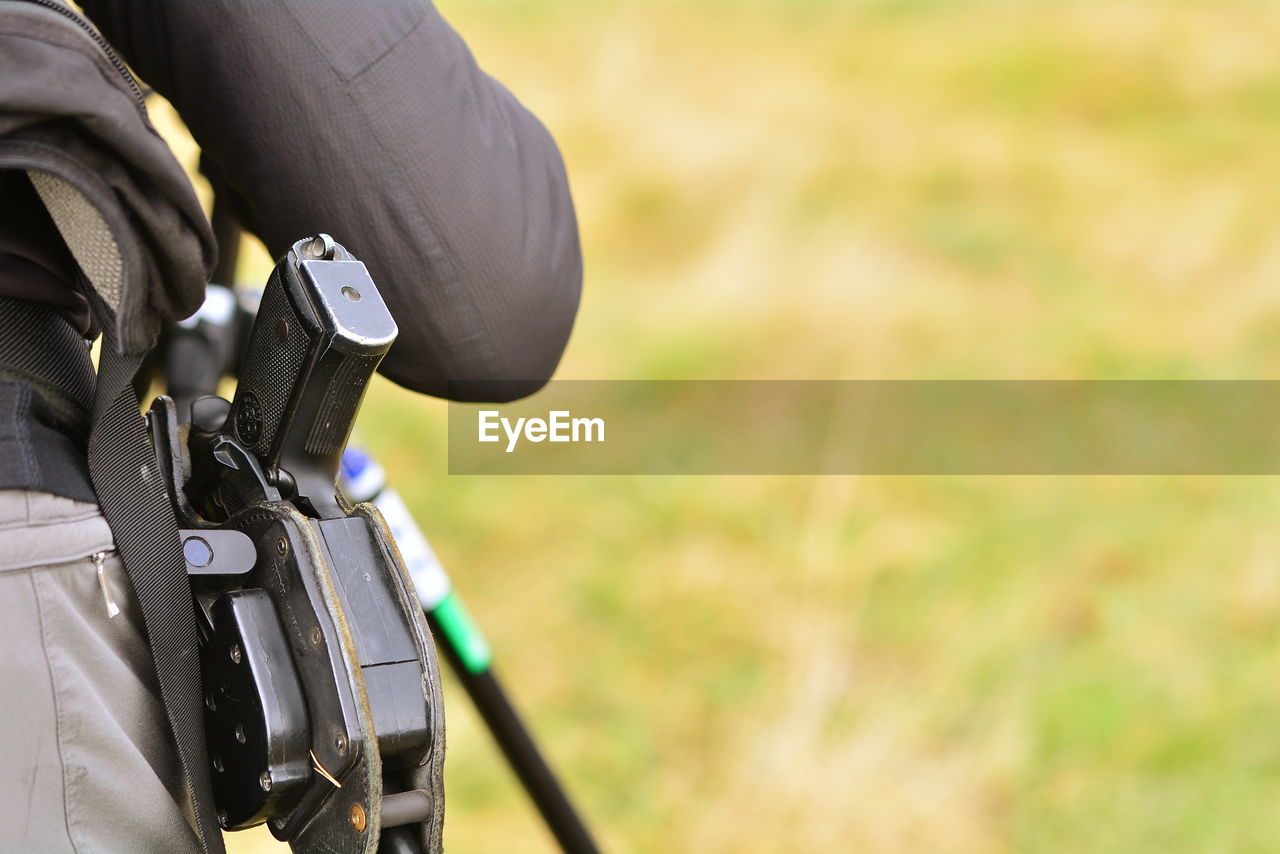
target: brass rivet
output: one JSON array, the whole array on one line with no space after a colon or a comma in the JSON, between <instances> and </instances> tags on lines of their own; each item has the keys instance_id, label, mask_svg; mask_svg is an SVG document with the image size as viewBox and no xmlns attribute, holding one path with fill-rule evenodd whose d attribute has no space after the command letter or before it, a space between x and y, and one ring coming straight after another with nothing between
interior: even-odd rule
<instances>
[{"instance_id":1,"label":"brass rivet","mask_svg":"<svg viewBox=\"0 0 1280 854\"><path fill-rule=\"evenodd\" d=\"M323 640L323 631L318 627L312 627L310 634L310 640L312 645L316 646L320 646Z\"/></svg>"},{"instance_id":2,"label":"brass rivet","mask_svg":"<svg viewBox=\"0 0 1280 854\"><path fill-rule=\"evenodd\" d=\"M288 551L288 541L283 537L279 537L276 543L276 547L277 553L281 556L287 555Z\"/></svg>"},{"instance_id":3,"label":"brass rivet","mask_svg":"<svg viewBox=\"0 0 1280 854\"><path fill-rule=\"evenodd\" d=\"M366 815L362 806L358 803L352 805L350 812L350 822L357 833L363 833L366 827Z\"/></svg>"}]
</instances>

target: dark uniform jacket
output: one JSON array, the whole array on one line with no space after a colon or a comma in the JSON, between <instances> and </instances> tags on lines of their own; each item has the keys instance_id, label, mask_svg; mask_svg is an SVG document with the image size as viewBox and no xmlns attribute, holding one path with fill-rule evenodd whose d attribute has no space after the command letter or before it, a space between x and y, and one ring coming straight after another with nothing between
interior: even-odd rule
<instances>
[{"instance_id":1,"label":"dark uniform jacket","mask_svg":"<svg viewBox=\"0 0 1280 854\"><path fill-rule=\"evenodd\" d=\"M27 0L0 0L0 169L27 171L42 197L79 193L113 230L116 247L71 245L72 253L116 316L118 347L135 352L150 346L161 323L193 313L215 255L208 229L185 177L147 121L121 57L176 108L202 149L210 171L231 190L238 218L278 256L296 239L324 230L365 261L402 330L380 371L417 391L461 399L522 396L549 379L567 341L579 299L582 269L576 222L563 164L549 133L503 86L480 70L468 49L430 3L417 0L84 0L83 7L102 35L71 26L66 16ZM29 297L31 276L58 279L58 261L27 234L38 218L0 216L0 295ZM84 318L67 294L50 290L47 302L63 305L70 319ZM9 171L9 212L16 210L22 192ZM15 269L28 270L28 292L22 292Z\"/></svg>"}]
</instances>

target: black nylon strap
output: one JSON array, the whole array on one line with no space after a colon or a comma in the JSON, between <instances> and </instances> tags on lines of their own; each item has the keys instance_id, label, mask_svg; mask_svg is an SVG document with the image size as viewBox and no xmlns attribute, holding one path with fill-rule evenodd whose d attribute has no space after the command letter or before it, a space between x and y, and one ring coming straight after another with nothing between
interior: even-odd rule
<instances>
[{"instance_id":1,"label":"black nylon strap","mask_svg":"<svg viewBox=\"0 0 1280 854\"><path fill-rule=\"evenodd\" d=\"M142 611L164 705L188 788L203 853L223 854L225 849L214 811L204 730L198 632L192 595L182 556L176 517L162 479L132 381L142 359L117 354L110 334L103 341L94 406L94 423L89 445L89 471L102 509Z\"/></svg>"}]
</instances>

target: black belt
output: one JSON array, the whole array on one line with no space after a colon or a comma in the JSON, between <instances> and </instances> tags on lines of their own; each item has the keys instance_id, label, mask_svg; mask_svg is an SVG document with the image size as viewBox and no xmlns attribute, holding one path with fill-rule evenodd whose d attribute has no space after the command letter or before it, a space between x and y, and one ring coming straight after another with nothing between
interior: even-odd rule
<instances>
[{"instance_id":1,"label":"black belt","mask_svg":"<svg viewBox=\"0 0 1280 854\"><path fill-rule=\"evenodd\" d=\"M83 501L96 502L86 463L86 448L92 408L95 375L86 342L53 306L0 296L0 489L23 489L47 492Z\"/></svg>"}]
</instances>

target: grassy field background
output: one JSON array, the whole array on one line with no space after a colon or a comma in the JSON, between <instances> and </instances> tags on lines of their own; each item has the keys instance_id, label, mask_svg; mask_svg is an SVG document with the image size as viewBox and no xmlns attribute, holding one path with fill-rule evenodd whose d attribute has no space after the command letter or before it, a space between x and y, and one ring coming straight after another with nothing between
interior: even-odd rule
<instances>
[{"instance_id":1,"label":"grassy field background","mask_svg":"<svg viewBox=\"0 0 1280 854\"><path fill-rule=\"evenodd\" d=\"M1280 486L1273 478L514 478L446 476L444 407L381 383L362 422L363 437L384 460L491 639L501 671L612 852L1275 852L1280 845ZM1247 0L756 2L449 0L440 4L482 61L545 120L564 148L581 218L588 274L584 301L562 378L1273 378L1280 363L1280 63L1280 4ZM447 849L456 854L554 850L455 685L450 684ZM238 852L275 850L250 833L232 839ZM257 279L269 268L262 257L245 267Z\"/></svg>"}]
</instances>

